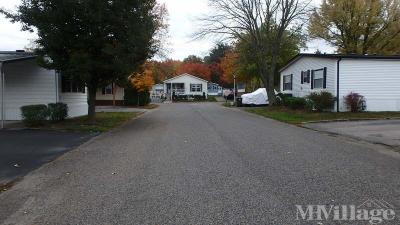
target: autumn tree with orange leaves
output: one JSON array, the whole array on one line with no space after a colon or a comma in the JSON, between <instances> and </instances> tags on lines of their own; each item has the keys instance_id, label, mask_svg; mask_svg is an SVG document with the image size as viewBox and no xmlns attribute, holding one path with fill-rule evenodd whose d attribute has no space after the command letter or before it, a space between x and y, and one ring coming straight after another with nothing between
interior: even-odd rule
<instances>
[{"instance_id":1,"label":"autumn tree with orange leaves","mask_svg":"<svg viewBox=\"0 0 400 225\"><path fill-rule=\"evenodd\" d=\"M153 85L154 85L153 73L151 69L149 66L145 66L146 68L142 71L144 72L133 75L130 77L130 81L133 87L139 92L147 92L151 90Z\"/></svg>"},{"instance_id":2,"label":"autumn tree with orange leaves","mask_svg":"<svg viewBox=\"0 0 400 225\"><path fill-rule=\"evenodd\" d=\"M208 65L203 63L184 63L177 69L178 74L182 74L187 73L201 78L205 80L210 80L211 72L211 71Z\"/></svg>"}]
</instances>

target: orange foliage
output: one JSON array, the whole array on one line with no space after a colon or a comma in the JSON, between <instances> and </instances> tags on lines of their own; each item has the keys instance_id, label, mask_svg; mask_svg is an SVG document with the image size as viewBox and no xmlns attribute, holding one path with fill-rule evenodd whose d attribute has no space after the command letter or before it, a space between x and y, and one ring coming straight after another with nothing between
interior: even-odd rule
<instances>
[{"instance_id":1,"label":"orange foliage","mask_svg":"<svg viewBox=\"0 0 400 225\"><path fill-rule=\"evenodd\" d=\"M140 92L150 91L153 85L154 85L153 72L149 66L144 66L146 67L142 73L136 74L132 76L131 76L130 80L133 87Z\"/></svg>"},{"instance_id":2,"label":"orange foliage","mask_svg":"<svg viewBox=\"0 0 400 225\"><path fill-rule=\"evenodd\" d=\"M203 63L184 63L182 64L181 64L177 71L177 74L181 74L188 73L192 75L197 76L201 78L206 80L210 80L211 74L211 70L209 66Z\"/></svg>"},{"instance_id":3,"label":"orange foliage","mask_svg":"<svg viewBox=\"0 0 400 225\"><path fill-rule=\"evenodd\" d=\"M235 72L236 68L236 63L238 56L238 54L234 52L227 52L224 58L223 57L220 64L221 70L222 68L223 74L222 81L227 84L229 84L233 83L233 75Z\"/></svg>"},{"instance_id":4,"label":"orange foliage","mask_svg":"<svg viewBox=\"0 0 400 225\"><path fill-rule=\"evenodd\" d=\"M183 63L180 61L170 59L161 62L157 61L151 61L147 64L149 64L149 68L153 71L153 77L155 81L155 82L160 83L165 80L172 77L176 76L178 74L177 71L180 66Z\"/></svg>"}]
</instances>

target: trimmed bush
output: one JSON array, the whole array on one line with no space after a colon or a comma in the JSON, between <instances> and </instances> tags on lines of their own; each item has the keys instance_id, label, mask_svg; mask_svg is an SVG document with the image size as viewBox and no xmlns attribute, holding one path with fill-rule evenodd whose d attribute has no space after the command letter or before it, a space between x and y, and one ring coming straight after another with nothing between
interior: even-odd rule
<instances>
[{"instance_id":1,"label":"trimmed bush","mask_svg":"<svg viewBox=\"0 0 400 225\"><path fill-rule=\"evenodd\" d=\"M289 109L297 110L304 109L307 103L305 98L295 97L288 97L284 99L284 106L291 108Z\"/></svg>"},{"instance_id":2,"label":"trimmed bush","mask_svg":"<svg viewBox=\"0 0 400 225\"><path fill-rule=\"evenodd\" d=\"M27 105L29 106L25 106L21 107L21 113L24 124L31 127L43 125L46 120L47 120L48 116L48 107L45 105Z\"/></svg>"},{"instance_id":3,"label":"trimmed bush","mask_svg":"<svg viewBox=\"0 0 400 225\"><path fill-rule=\"evenodd\" d=\"M279 93L277 96L276 101L276 105L280 106L285 105L285 100L288 100L286 99L293 96L291 94L287 94Z\"/></svg>"},{"instance_id":4,"label":"trimmed bush","mask_svg":"<svg viewBox=\"0 0 400 225\"><path fill-rule=\"evenodd\" d=\"M311 93L307 98L312 102L308 105L308 108L310 108L319 112L325 111L329 111L333 109L335 101L335 97L329 92L325 91L320 91L322 92L315 92Z\"/></svg>"},{"instance_id":5,"label":"trimmed bush","mask_svg":"<svg viewBox=\"0 0 400 225\"><path fill-rule=\"evenodd\" d=\"M131 87L127 87L125 90L124 101L124 105L127 106L144 106L148 105L151 101L150 94L148 91L144 92L139 92L133 88Z\"/></svg>"},{"instance_id":6,"label":"trimmed bush","mask_svg":"<svg viewBox=\"0 0 400 225\"><path fill-rule=\"evenodd\" d=\"M348 109L352 112L360 112L365 111L366 107L366 102L364 98L364 96L360 95L361 94L351 92L351 93L346 96L345 97L345 103Z\"/></svg>"},{"instance_id":7,"label":"trimmed bush","mask_svg":"<svg viewBox=\"0 0 400 225\"><path fill-rule=\"evenodd\" d=\"M49 119L52 121L61 121L65 120L68 116L68 105L64 103L50 103L52 104L48 104L48 111Z\"/></svg>"}]
</instances>

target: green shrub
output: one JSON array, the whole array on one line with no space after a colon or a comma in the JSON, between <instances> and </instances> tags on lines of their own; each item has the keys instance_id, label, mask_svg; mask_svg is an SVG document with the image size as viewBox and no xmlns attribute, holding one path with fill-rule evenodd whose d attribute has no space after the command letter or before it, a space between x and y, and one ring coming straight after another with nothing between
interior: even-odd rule
<instances>
[{"instance_id":1,"label":"green shrub","mask_svg":"<svg viewBox=\"0 0 400 225\"><path fill-rule=\"evenodd\" d=\"M364 96L360 95L361 94L351 92L351 93L346 96L345 97L345 103L348 108L351 112L360 112L365 111L366 107L366 102L364 98Z\"/></svg>"},{"instance_id":2,"label":"green shrub","mask_svg":"<svg viewBox=\"0 0 400 225\"><path fill-rule=\"evenodd\" d=\"M320 91L322 92L314 92L310 94L307 98L311 101L311 108L319 112L325 111L329 111L333 109L335 101L335 97L329 92L325 91Z\"/></svg>"},{"instance_id":3,"label":"green shrub","mask_svg":"<svg viewBox=\"0 0 400 225\"><path fill-rule=\"evenodd\" d=\"M207 101L212 102L217 102L217 100L215 96L208 96Z\"/></svg>"},{"instance_id":4,"label":"green shrub","mask_svg":"<svg viewBox=\"0 0 400 225\"><path fill-rule=\"evenodd\" d=\"M129 87L125 89L124 101L124 105L127 106L144 106L148 105L151 101L150 94L148 91L143 92L139 92L133 88L131 87Z\"/></svg>"},{"instance_id":5,"label":"green shrub","mask_svg":"<svg viewBox=\"0 0 400 225\"><path fill-rule=\"evenodd\" d=\"M49 119L52 121L61 121L65 120L68 116L68 105L64 103L50 103L52 104L48 104L48 111Z\"/></svg>"},{"instance_id":6,"label":"green shrub","mask_svg":"<svg viewBox=\"0 0 400 225\"><path fill-rule=\"evenodd\" d=\"M284 101L284 106L289 107L291 109L295 110L304 109L307 103L305 98L295 97L286 97Z\"/></svg>"},{"instance_id":7,"label":"green shrub","mask_svg":"<svg viewBox=\"0 0 400 225\"><path fill-rule=\"evenodd\" d=\"M21 107L21 113L24 124L31 127L43 125L44 121L46 121L48 116L48 107L45 105L27 105L29 106L25 106Z\"/></svg>"},{"instance_id":8,"label":"green shrub","mask_svg":"<svg viewBox=\"0 0 400 225\"><path fill-rule=\"evenodd\" d=\"M203 95L194 95L193 97L195 101L204 101L205 99L205 94Z\"/></svg>"},{"instance_id":9,"label":"green shrub","mask_svg":"<svg viewBox=\"0 0 400 225\"><path fill-rule=\"evenodd\" d=\"M292 97L292 95L290 94L286 94L280 93L277 95L276 102L275 104L279 106L283 106L285 105L285 101L288 100L286 99Z\"/></svg>"}]
</instances>

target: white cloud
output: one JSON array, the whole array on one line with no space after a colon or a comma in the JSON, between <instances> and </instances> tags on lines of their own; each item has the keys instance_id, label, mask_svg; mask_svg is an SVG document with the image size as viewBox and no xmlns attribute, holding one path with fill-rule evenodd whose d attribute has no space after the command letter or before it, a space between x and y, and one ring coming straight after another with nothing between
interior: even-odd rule
<instances>
[{"instance_id":1,"label":"white cloud","mask_svg":"<svg viewBox=\"0 0 400 225\"><path fill-rule=\"evenodd\" d=\"M9 50L11 51L19 49L24 49L24 47L29 45L30 41L37 38L36 34L28 32L21 31L21 25L17 23L15 24L12 23L2 15L0 15L0 50ZM8 10L12 10L16 9L16 7L20 2L20 0L11 0L9 1L2 1L0 4L0 8L4 8Z\"/></svg>"}]
</instances>

